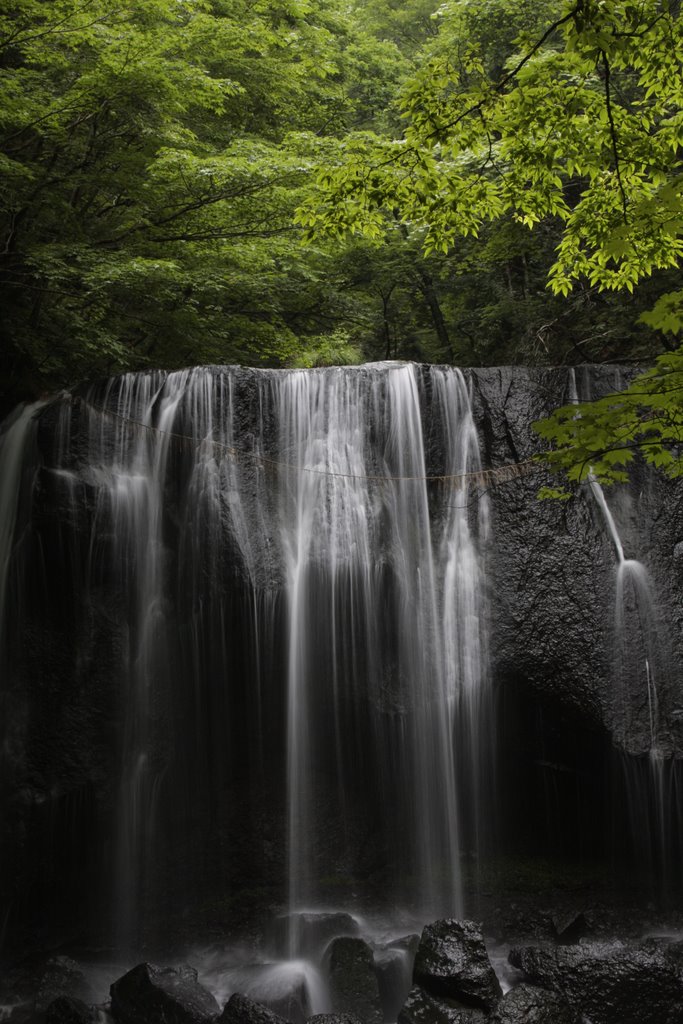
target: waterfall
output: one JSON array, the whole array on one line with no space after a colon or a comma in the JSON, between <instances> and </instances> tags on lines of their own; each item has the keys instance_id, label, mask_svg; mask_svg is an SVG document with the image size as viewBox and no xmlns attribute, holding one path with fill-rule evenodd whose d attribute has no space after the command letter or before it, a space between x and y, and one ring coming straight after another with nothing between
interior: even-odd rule
<instances>
[{"instance_id":1,"label":"waterfall","mask_svg":"<svg viewBox=\"0 0 683 1024\"><path fill-rule=\"evenodd\" d=\"M2 746L0 912L9 947L66 946L78 935L93 948L114 948L130 963L144 951L181 951L184 941L217 943L206 955L220 990L246 985L278 1006L327 1007L325 951L336 936L363 936L397 983L391 1006L410 982L411 934L434 917L489 914L510 896L503 875L517 856L606 857L659 881L662 894L679 882L683 827L680 809L683 720L671 659L681 640L675 573L682 513L673 487L637 465L633 485L604 491L593 477L573 503L535 502L537 479L508 470L514 460L529 466L536 442L529 423L568 393L574 402L615 382L611 369L568 378L565 370L470 370L383 362L360 367L285 371L219 367L124 375L16 412L0 432L0 558Z\"/></svg>"},{"instance_id":2,"label":"waterfall","mask_svg":"<svg viewBox=\"0 0 683 1024\"><path fill-rule=\"evenodd\" d=\"M371 696L365 712L372 720L380 805L393 808L409 849L413 893L403 893L424 911L463 912L456 760L468 776L462 795L470 813L482 804L481 712L486 703L485 633L481 560L477 545L486 539L486 500L469 510L467 488L446 486L440 494L436 529L432 528L420 384L413 365L370 368L364 372L290 373L273 379L280 451L287 457L280 471L280 530L288 603L287 746L289 905L293 924L288 952L297 954L296 913L317 900L310 839L315 815L314 781L320 764L315 707L322 700L331 718L329 742L333 750L341 819L345 819L352 762L367 755L353 749L358 732L348 720L350 704ZM433 368L430 374L433 416L444 445L443 476L457 476L480 466L465 383L458 371Z\"/></svg>"},{"instance_id":3,"label":"waterfall","mask_svg":"<svg viewBox=\"0 0 683 1024\"><path fill-rule=\"evenodd\" d=\"M626 800L634 846L647 849L641 855L664 896L672 880L670 850L677 846L680 821L676 764L666 767L659 690L668 668L667 644L659 629L659 614L648 570L641 560L626 557L623 539L603 489L593 474L588 474L588 486L604 521L608 537L616 555L613 625L613 663L612 673L613 699L620 712L613 736L622 749L627 751L632 743L641 739L634 735L637 721L646 721L649 734L644 738L649 752L644 766L624 761L620 773L627 791ZM580 402L575 370L569 369L569 402ZM583 400L591 400L590 392Z\"/></svg>"},{"instance_id":4,"label":"waterfall","mask_svg":"<svg viewBox=\"0 0 683 1024\"><path fill-rule=\"evenodd\" d=\"M45 402L37 402L20 407L7 424L5 431L0 437L0 478L2 485L0 492L0 652L3 646L3 635L6 619L5 608L10 562L15 541L14 531L22 476L25 466L26 453L33 441L35 428L35 417L40 408L44 406Z\"/></svg>"},{"instance_id":5,"label":"waterfall","mask_svg":"<svg viewBox=\"0 0 683 1024\"><path fill-rule=\"evenodd\" d=\"M623 541L603 489L591 471L588 476L588 485L602 516L617 558L614 613L614 683L621 695L625 710L622 728L616 738L627 748L630 737L629 706L639 693L644 694L647 704L650 729L649 744L652 758L658 757L659 718L658 673L663 670L663 639L659 636L657 611L647 570L643 562L625 556ZM569 369L569 401L578 404L579 398L575 370Z\"/></svg>"},{"instance_id":6,"label":"waterfall","mask_svg":"<svg viewBox=\"0 0 683 1024\"><path fill-rule=\"evenodd\" d=\"M28 461L35 439L37 413L44 406L45 402L37 402L20 407L7 423L6 428L0 437L0 528L0 707L2 724L0 728L0 766L4 766L5 759L9 752L8 748L12 741L8 728L9 713L5 677L7 667L5 663L8 617L10 606L8 598L12 558L21 538L14 535L18 509L22 493L22 477L28 467L29 472L34 468Z\"/></svg>"},{"instance_id":7,"label":"waterfall","mask_svg":"<svg viewBox=\"0 0 683 1024\"><path fill-rule=\"evenodd\" d=\"M28 554L43 567L43 549L59 544L75 596L61 595L79 652L72 671L78 695L98 671L118 722L112 816L99 870L103 890L109 888L116 947L133 951L143 940L147 909L174 891L192 908L196 873L220 876L242 836L258 854L282 863L290 960L302 954L297 924L303 911L327 905L335 891L357 892L373 861L383 863L382 892L421 917L464 913L462 860L475 861L483 849L490 790L491 731L484 556L489 528L487 499L466 486L462 476L481 468L466 381L457 369L381 363L361 368L278 372L216 368L122 376L56 405L51 413L55 438L41 473L66 516L64 524L41 527ZM33 410L25 410L7 433L0 457L7 468L2 514L2 591L11 552L17 476ZM201 846L185 851L188 866L177 872L188 819L205 821ZM246 811L231 802L242 777L249 777L252 797ZM101 662L96 636L109 634L110 656ZM364 900L375 899L369 882Z\"/></svg>"}]
</instances>

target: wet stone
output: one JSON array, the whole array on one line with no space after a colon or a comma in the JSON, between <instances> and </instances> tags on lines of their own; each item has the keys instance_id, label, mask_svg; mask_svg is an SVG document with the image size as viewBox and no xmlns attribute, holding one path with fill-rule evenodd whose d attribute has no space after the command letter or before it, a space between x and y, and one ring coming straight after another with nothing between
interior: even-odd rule
<instances>
[{"instance_id":1,"label":"wet stone","mask_svg":"<svg viewBox=\"0 0 683 1024\"><path fill-rule=\"evenodd\" d=\"M451 998L467 1006L478 1007L490 1012L503 994L488 956L480 926L471 921L459 921L444 918L429 925L423 931L415 961L413 976L414 982L433 996Z\"/></svg>"},{"instance_id":2,"label":"wet stone","mask_svg":"<svg viewBox=\"0 0 683 1024\"><path fill-rule=\"evenodd\" d=\"M411 991L397 1018L398 1024L485 1024L488 1018L483 1010L463 1006L455 1001L444 997L440 998L433 996L416 986Z\"/></svg>"},{"instance_id":3,"label":"wet stone","mask_svg":"<svg viewBox=\"0 0 683 1024\"><path fill-rule=\"evenodd\" d=\"M491 1024L581 1024L581 1016L575 1007L571 1007L565 998L560 994L531 986L523 983L508 992L498 1006L491 1019Z\"/></svg>"},{"instance_id":4,"label":"wet stone","mask_svg":"<svg viewBox=\"0 0 683 1024\"><path fill-rule=\"evenodd\" d=\"M510 950L510 962L522 970L532 984L562 993L567 1001L594 1024L683 1024L683 980L675 962L661 950L647 945L632 948L620 942L595 942L554 948L526 947Z\"/></svg>"},{"instance_id":5,"label":"wet stone","mask_svg":"<svg viewBox=\"0 0 683 1024\"><path fill-rule=\"evenodd\" d=\"M119 1024L203 1024L220 1013L220 1008L211 993L198 983L196 970L186 964L176 968L168 967L164 968L145 963L135 967L111 986L111 1014Z\"/></svg>"},{"instance_id":6,"label":"wet stone","mask_svg":"<svg viewBox=\"0 0 683 1024\"><path fill-rule=\"evenodd\" d=\"M239 993L234 993L226 1004L217 1024L288 1024L287 1020L271 1009Z\"/></svg>"}]
</instances>

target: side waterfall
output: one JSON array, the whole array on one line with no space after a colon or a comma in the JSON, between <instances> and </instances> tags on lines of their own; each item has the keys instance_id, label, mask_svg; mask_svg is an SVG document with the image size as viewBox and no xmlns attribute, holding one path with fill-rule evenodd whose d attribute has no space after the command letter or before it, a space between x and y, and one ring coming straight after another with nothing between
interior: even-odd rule
<instances>
[{"instance_id":1,"label":"side waterfall","mask_svg":"<svg viewBox=\"0 0 683 1024\"><path fill-rule=\"evenodd\" d=\"M589 489L599 509L616 556L616 569L613 631L613 681L615 699L622 709L620 724L613 735L624 751L629 749L633 731L632 714L644 701L648 713L640 718L649 722L648 758L634 764L620 757L633 840L663 896L670 890L673 875L677 873L670 861L672 849L679 845L682 837L678 833L681 821L677 763L667 756L661 721L659 687L669 669L666 638L659 633L659 615L647 568L640 560L626 557L622 537L604 491L592 473L588 478ZM590 394L579 396L575 370L569 369L569 402L590 401Z\"/></svg>"}]
</instances>

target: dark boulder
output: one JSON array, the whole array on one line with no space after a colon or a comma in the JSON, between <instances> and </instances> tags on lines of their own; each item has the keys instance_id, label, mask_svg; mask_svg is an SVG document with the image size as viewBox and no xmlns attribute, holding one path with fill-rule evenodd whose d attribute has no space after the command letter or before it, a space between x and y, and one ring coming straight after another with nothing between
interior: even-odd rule
<instances>
[{"instance_id":1,"label":"dark boulder","mask_svg":"<svg viewBox=\"0 0 683 1024\"><path fill-rule=\"evenodd\" d=\"M409 994L407 999L397 1018L398 1024L482 1024L489 1019L483 1010L470 1007L465 1007L446 997L434 997L419 987L414 987Z\"/></svg>"},{"instance_id":2,"label":"dark boulder","mask_svg":"<svg viewBox=\"0 0 683 1024\"><path fill-rule=\"evenodd\" d=\"M217 1024L287 1024L286 1020L274 1011L259 1003L236 992L227 1002Z\"/></svg>"},{"instance_id":3,"label":"dark boulder","mask_svg":"<svg viewBox=\"0 0 683 1024\"><path fill-rule=\"evenodd\" d=\"M211 993L198 983L196 970L185 964L177 968L168 967L164 968L144 963L135 967L111 986L111 1013L120 1024L193 1024L202 1024L220 1014L220 1008Z\"/></svg>"},{"instance_id":4,"label":"dark boulder","mask_svg":"<svg viewBox=\"0 0 683 1024\"><path fill-rule=\"evenodd\" d=\"M507 993L499 1004L491 1019L491 1024L580 1024L580 1014L576 1008L571 1006L561 994L525 984L521 984Z\"/></svg>"},{"instance_id":5,"label":"dark boulder","mask_svg":"<svg viewBox=\"0 0 683 1024\"><path fill-rule=\"evenodd\" d=\"M60 996L51 1003L46 1010L45 1017L46 1024L93 1024L97 1016L94 1010L80 999L67 996Z\"/></svg>"},{"instance_id":6,"label":"dark boulder","mask_svg":"<svg viewBox=\"0 0 683 1024\"><path fill-rule=\"evenodd\" d=\"M569 1003L590 1019L591 1024L683 1024L683 980L674 961L661 950L645 947L629 947L620 942L596 942L555 948L526 947L510 950L510 962L522 970L532 984L563 994Z\"/></svg>"},{"instance_id":7,"label":"dark boulder","mask_svg":"<svg viewBox=\"0 0 683 1024\"><path fill-rule=\"evenodd\" d=\"M487 953L480 927L473 922L443 919L424 928L416 956L413 974L414 983L424 989L431 995L439 997L446 996L470 1007L479 1007L487 1011L491 1011L503 994Z\"/></svg>"},{"instance_id":8,"label":"dark boulder","mask_svg":"<svg viewBox=\"0 0 683 1024\"><path fill-rule=\"evenodd\" d=\"M331 998L335 1011L356 1014L367 1024L383 1024L383 1015L377 978L371 949L361 938L341 937L333 940L327 948L324 958L324 967L329 978Z\"/></svg>"}]
</instances>

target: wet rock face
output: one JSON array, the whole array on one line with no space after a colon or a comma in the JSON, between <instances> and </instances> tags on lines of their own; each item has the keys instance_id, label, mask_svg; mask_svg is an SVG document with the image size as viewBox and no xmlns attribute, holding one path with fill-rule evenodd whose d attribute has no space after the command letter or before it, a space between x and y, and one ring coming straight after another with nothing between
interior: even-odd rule
<instances>
[{"instance_id":1,"label":"wet rock face","mask_svg":"<svg viewBox=\"0 0 683 1024\"><path fill-rule=\"evenodd\" d=\"M595 942L552 949L529 947L512 949L509 962L523 971L531 983L562 994L568 1003L595 1024L683 1024L683 980L674 960L661 950L647 946L629 947L620 942L604 943Z\"/></svg>"},{"instance_id":2,"label":"wet rock face","mask_svg":"<svg viewBox=\"0 0 683 1024\"><path fill-rule=\"evenodd\" d=\"M218 1016L220 1009L213 996L197 982L197 970L186 965L176 968L164 968L145 963L134 968L111 986L111 1014L119 1024L189 1024L202 1024Z\"/></svg>"},{"instance_id":3,"label":"wet rock face","mask_svg":"<svg viewBox=\"0 0 683 1024\"><path fill-rule=\"evenodd\" d=\"M426 927L423 931L414 966L413 981L434 997L450 997L469 1007L480 1008L488 1012L496 1005L502 994L497 978L489 960L480 927L472 921L440 920Z\"/></svg>"},{"instance_id":4,"label":"wet rock face","mask_svg":"<svg viewBox=\"0 0 683 1024\"><path fill-rule=\"evenodd\" d=\"M646 690L638 682L628 694L618 693L613 680L616 553L600 508L587 486L568 502L536 500L538 488L558 481L543 471L536 471L490 489L492 526L487 568L493 628L490 637L493 671L501 689L523 684L535 697L561 707L597 729L607 729L615 744L633 755L649 751L651 736ZM611 488L607 496L627 558L641 560L647 567L657 608L662 648L659 687L666 710L659 740L663 751L683 751L683 722L676 717L676 673L667 670L683 657L683 609L676 595L682 579L673 554L683 538L683 488L651 472L636 470L632 486ZM569 369L506 367L465 371L472 385L473 412L479 433L483 465L493 468L530 459L542 446L532 424L571 400L573 386L582 402L619 390L635 371L616 367L582 366L571 373Z\"/></svg>"}]
</instances>

